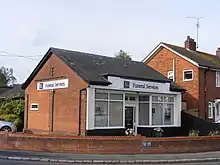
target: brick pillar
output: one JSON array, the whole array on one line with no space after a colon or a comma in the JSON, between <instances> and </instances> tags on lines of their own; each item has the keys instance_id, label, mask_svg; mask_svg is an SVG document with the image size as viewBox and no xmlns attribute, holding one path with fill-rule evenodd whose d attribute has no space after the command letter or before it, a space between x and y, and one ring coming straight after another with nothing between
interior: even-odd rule
<instances>
[{"instance_id":1,"label":"brick pillar","mask_svg":"<svg viewBox=\"0 0 220 165\"><path fill-rule=\"evenodd\" d=\"M80 127L80 134L81 136L85 136L86 134L86 115L87 99L87 94L86 90L83 90L81 93L81 105L80 109L81 108Z\"/></svg>"},{"instance_id":2,"label":"brick pillar","mask_svg":"<svg viewBox=\"0 0 220 165\"><path fill-rule=\"evenodd\" d=\"M54 127L53 129L54 123L54 95L55 91L53 90L50 91L49 100L49 132L53 132L53 131Z\"/></svg>"},{"instance_id":3,"label":"brick pillar","mask_svg":"<svg viewBox=\"0 0 220 165\"><path fill-rule=\"evenodd\" d=\"M26 94L25 97L25 101L24 114L24 132L27 128L28 130L28 116L29 102L29 94Z\"/></svg>"}]
</instances>

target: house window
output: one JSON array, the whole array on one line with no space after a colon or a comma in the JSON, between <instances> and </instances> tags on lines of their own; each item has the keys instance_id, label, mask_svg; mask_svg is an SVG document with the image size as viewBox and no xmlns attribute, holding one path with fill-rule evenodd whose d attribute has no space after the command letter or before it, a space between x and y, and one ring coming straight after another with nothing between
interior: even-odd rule
<instances>
[{"instance_id":1,"label":"house window","mask_svg":"<svg viewBox=\"0 0 220 165\"><path fill-rule=\"evenodd\" d=\"M119 127L123 126L123 94L116 93L102 92L96 91L95 98L95 127Z\"/></svg>"},{"instance_id":2,"label":"house window","mask_svg":"<svg viewBox=\"0 0 220 165\"><path fill-rule=\"evenodd\" d=\"M216 87L220 87L220 72L218 70L216 73Z\"/></svg>"},{"instance_id":3,"label":"house window","mask_svg":"<svg viewBox=\"0 0 220 165\"><path fill-rule=\"evenodd\" d=\"M173 71L169 71L168 74L168 79L172 80L173 82L174 80L174 72Z\"/></svg>"},{"instance_id":4,"label":"house window","mask_svg":"<svg viewBox=\"0 0 220 165\"><path fill-rule=\"evenodd\" d=\"M32 103L30 109L31 110L38 110L38 104L34 103Z\"/></svg>"},{"instance_id":5,"label":"house window","mask_svg":"<svg viewBox=\"0 0 220 165\"><path fill-rule=\"evenodd\" d=\"M213 118L213 103L212 102L208 102L208 118L211 118L209 119Z\"/></svg>"},{"instance_id":6,"label":"house window","mask_svg":"<svg viewBox=\"0 0 220 165\"><path fill-rule=\"evenodd\" d=\"M193 80L193 70L184 70L183 73L183 81L189 81Z\"/></svg>"}]
</instances>

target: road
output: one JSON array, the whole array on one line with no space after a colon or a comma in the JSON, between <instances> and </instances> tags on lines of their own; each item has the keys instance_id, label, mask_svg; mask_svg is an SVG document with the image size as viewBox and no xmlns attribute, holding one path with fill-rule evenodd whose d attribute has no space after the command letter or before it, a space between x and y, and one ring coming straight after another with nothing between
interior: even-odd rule
<instances>
[{"instance_id":1,"label":"road","mask_svg":"<svg viewBox=\"0 0 220 165\"><path fill-rule=\"evenodd\" d=\"M71 164L67 163L69 164L63 163L52 163L54 162L50 163L46 162L45 163L41 162L23 161L19 161L5 160L0 160L0 165L77 165L75 164ZM220 165L220 162L215 162L217 163L194 163L190 164L192 163L188 163L186 164L189 165ZM165 164L168 165L178 165L176 164ZM185 165L186 163L182 163L184 164L177 164L180 165ZM142 165L144 164L139 164ZM98 165L100 165L99 163ZM154 165L156 165L155 163ZM162 165L161 163L160 165Z\"/></svg>"}]
</instances>

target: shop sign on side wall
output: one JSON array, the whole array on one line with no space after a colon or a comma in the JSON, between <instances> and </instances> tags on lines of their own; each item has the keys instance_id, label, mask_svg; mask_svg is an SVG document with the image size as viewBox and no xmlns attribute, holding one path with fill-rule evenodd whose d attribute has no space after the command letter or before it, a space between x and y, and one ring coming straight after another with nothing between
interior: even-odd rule
<instances>
[{"instance_id":1,"label":"shop sign on side wall","mask_svg":"<svg viewBox=\"0 0 220 165\"><path fill-rule=\"evenodd\" d=\"M61 80L56 80L46 81L38 82L37 85L37 90L48 90L57 89L64 88L68 88L68 82L69 84L68 79L59 79Z\"/></svg>"}]
</instances>

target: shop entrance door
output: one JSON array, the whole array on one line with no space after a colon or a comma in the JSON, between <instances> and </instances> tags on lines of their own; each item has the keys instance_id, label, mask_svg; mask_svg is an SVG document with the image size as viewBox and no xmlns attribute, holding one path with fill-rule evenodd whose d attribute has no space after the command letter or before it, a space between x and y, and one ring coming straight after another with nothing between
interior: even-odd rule
<instances>
[{"instance_id":1,"label":"shop entrance door","mask_svg":"<svg viewBox=\"0 0 220 165\"><path fill-rule=\"evenodd\" d=\"M135 134L136 134L135 123L135 109L134 107L126 106L125 109L125 128L128 129L133 129L134 133Z\"/></svg>"}]
</instances>

